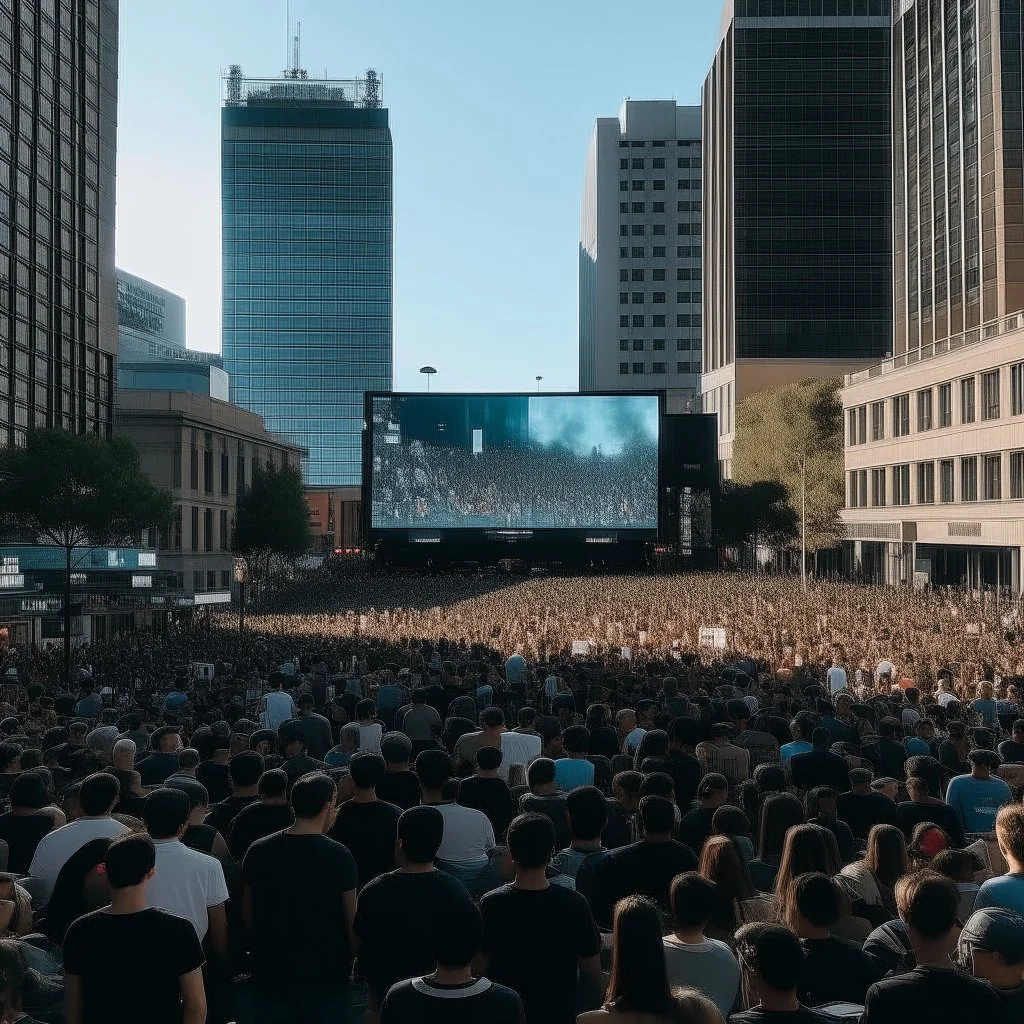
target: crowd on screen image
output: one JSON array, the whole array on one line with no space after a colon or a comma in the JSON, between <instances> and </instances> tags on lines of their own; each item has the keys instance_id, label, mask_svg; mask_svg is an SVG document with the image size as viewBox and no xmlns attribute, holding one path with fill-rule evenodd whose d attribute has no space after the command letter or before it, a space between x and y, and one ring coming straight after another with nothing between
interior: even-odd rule
<instances>
[{"instance_id":1,"label":"crowd on screen image","mask_svg":"<svg viewBox=\"0 0 1024 1024\"><path fill-rule=\"evenodd\" d=\"M375 527L462 528L466 527L579 528L655 528L657 524L657 447L639 442L610 457L595 449L588 457L580 457L567 448L537 446L486 448L476 453L467 448L437 447L415 442L395 445L375 437L372 487L373 517Z\"/></svg>"}]
</instances>

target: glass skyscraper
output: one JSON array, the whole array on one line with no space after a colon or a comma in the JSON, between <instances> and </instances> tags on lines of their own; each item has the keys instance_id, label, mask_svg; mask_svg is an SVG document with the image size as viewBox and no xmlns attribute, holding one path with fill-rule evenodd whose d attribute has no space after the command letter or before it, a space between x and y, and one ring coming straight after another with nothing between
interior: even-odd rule
<instances>
[{"instance_id":1,"label":"glass skyscraper","mask_svg":"<svg viewBox=\"0 0 1024 1024\"><path fill-rule=\"evenodd\" d=\"M359 81L314 80L297 70L280 79L247 79L236 65L227 76L222 127L223 353L234 402L263 416L267 429L310 451L303 473L310 487L334 487L361 483L361 440L365 392L390 390L392 382L392 143L387 110L381 105L379 78L372 71Z\"/></svg>"}]
</instances>

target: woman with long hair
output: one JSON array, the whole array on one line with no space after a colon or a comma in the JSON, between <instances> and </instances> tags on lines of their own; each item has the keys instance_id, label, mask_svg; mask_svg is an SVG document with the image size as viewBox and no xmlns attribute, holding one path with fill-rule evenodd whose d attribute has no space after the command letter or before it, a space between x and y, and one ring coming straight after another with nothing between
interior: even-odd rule
<instances>
[{"instance_id":1,"label":"woman with long hair","mask_svg":"<svg viewBox=\"0 0 1024 1024\"><path fill-rule=\"evenodd\" d=\"M786 836L774 890L777 901L781 908L793 880L800 875L812 872L819 872L832 876L840 872L841 866L837 856L833 861L832 851L826 837L827 830L817 825L803 824L790 828Z\"/></svg>"},{"instance_id":2,"label":"woman with long hair","mask_svg":"<svg viewBox=\"0 0 1024 1024\"><path fill-rule=\"evenodd\" d=\"M754 846L749 821L746 815L740 807L726 804L716 809L712 818L712 834L727 836L735 840L742 854L745 863L749 863L754 857Z\"/></svg>"},{"instance_id":3,"label":"woman with long hair","mask_svg":"<svg viewBox=\"0 0 1024 1024\"><path fill-rule=\"evenodd\" d=\"M716 885L717 904L704 934L731 945L736 928L752 920L763 920L774 916L774 905L755 889L740 849L734 838L726 835L714 835L708 839L702 850L698 871L700 876Z\"/></svg>"},{"instance_id":4,"label":"woman with long hair","mask_svg":"<svg viewBox=\"0 0 1024 1024\"><path fill-rule=\"evenodd\" d=\"M855 900L860 900L863 906L858 906L858 913L868 918L876 927L898 916L895 899L894 887L899 878L909 872L909 861L906 842L899 828L887 824L877 824L872 827L868 835L866 855L863 859L843 868L840 877Z\"/></svg>"},{"instance_id":5,"label":"woman with long hair","mask_svg":"<svg viewBox=\"0 0 1024 1024\"><path fill-rule=\"evenodd\" d=\"M786 834L790 828L804 823L805 818L802 804L795 795L777 791L768 796L764 803L761 813L757 859L749 864L751 879L758 890L765 892L774 891L776 877L781 861Z\"/></svg>"},{"instance_id":6,"label":"woman with long hair","mask_svg":"<svg viewBox=\"0 0 1024 1024\"><path fill-rule=\"evenodd\" d=\"M88 842L69 858L58 874L52 894L46 909L46 917L43 932L57 945L62 945L68 929L73 922L87 913L110 902L109 889L103 867L104 857L111 843L110 838L96 838Z\"/></svg>"},{"instance_id":7,"label":"woman with long hair","mask_svg":"<svg viewBox=\"0 0 1024 1024\"><path fill-rule=\"evenodd\" d=\"M613 948L609 983L602 1009L580 1015L576 1024L679 1024L688 1023L694 1018L682 1016L680 1004L670 989L662 940L663 926L661 914L652 902L640 896L630 896L616 903L613 925ZM702 1024L719 1023L722 1018L714 1006L707 1007L698 1001L697 1005L703 1012ZM685 996L688 1009L693 1003L692 999Z\"/></svg>"},{"instance_id":8,"label":"woman with long hair","mask_svg":"<svg viewBox=\"0 0 1024 1024\"><path fill-rule=\"evenodd\" d=\"M647 731L641 739L635 754L633 768L639 771L645 759L650 758L665 758L668 754L670 742L668 733L659 729L653 729Z\"/></svg>"}]
</instances>

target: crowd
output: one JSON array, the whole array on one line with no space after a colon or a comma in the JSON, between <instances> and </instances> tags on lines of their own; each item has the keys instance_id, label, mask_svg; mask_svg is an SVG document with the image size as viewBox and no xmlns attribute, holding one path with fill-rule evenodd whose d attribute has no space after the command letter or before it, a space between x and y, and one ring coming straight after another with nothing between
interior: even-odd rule
<instances>
[{"instance_id":1,"label":"crowd","mask_svg":"<svg viewBox=\"0 0 1024 1024\"><path fill-rule=\"evenodd\" d=\"M0 1019L7 1022L302 1022L572 1024L784 1024L1017 1021L1024 1010L1024 715L1015 612L965 594L901 593L816 583L803 601L788 580L728 576L540 578L502 586L497 578L389 576L354 570L306 581L303 612L265 611L241 634L226 621L175 626L164 635L123 634L78 652L76 686L62 685L59 659L39 650L0 653ZM701 626L726 630L725 649L700 648Z\"/></svg>"},{"instance_id":2,"label":"crowd","mask_svg":"<svg viewBox=\"0 0 1024 1024\"><path fill-rule=\"evenodd\" d=\"M608 456L595 449L588 457L581 457L568 448L531 446L484 449L476 454L469 449L426 446L419 442L403 445L390 444L381 436L374 441L374 468L372 488L373 522L377 527L460 528L657 528L658 456L654 443L638 442Z\"/></svg>"}]
</instances>

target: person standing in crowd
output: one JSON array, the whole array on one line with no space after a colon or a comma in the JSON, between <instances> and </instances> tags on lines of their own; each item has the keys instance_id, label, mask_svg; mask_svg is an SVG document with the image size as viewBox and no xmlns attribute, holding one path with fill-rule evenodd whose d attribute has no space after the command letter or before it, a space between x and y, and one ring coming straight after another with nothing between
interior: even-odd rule
<instances>
[{"instance_id":1,"label":"person standing in crowd","mask_svg":"<svg viewBox=\"0 0 1024 1024\"><path fill-rule=\"evenodd\" d=\"M281 768L288 777L290 785L303 775L325 770L327 765L310 757L305 748L305 736L303 730L294 722L288 721L279 728L280 745L284 758Z\"/></svg>"},{"instance_id":2,"label":"person standing in crowd","mask_svg":"<svg viewBox=\"0 0 1024 1024\"><path fill-rule=\"evenodd\" d=\"M745 984L745 989L757 1003L752 1009L732 1014L728 1024L824 1024L825 1019L801 1003L797 994L803 968L804 954L797 937L786 927L768 923L751 923L740 928L736 935L736 949Z\"/></svg>"},{"instance_id":3,"label":"person standing in crowd","mask_svg":"<svg viewBox=\"0 0 1024 1024\"><path fill-rule=\"evenodd\" d=\"M906 787L911 800L898 803L895 825L902 830L908 841L916 826L924 822L932 822L946 833L954 846L962 847L965 840L963 826L957 810L950 806L946 802L931 795L928 780L911 775L907 778Z\"/></svg>"},{"instance_id":4,"label":"person standing in crowd","mask_svg":"<svg viewBox=\"0 0 1024 1024\"><path fill-rule=\"evenodd\" d=\"M260 716L260 723L262 728L276 732L283 723L295 717L295 706L291 695L283 689L285 677L281 672L273 672L270 676L269 682L272 689L263 697L265 708Z\"/></svg>"},{"instance_id":5,"label":"person standing in crowd","mask_svg":"<svg viewBox=\"0 0 1024 1024\"><path fill-rule=\"evenodd\" d=\"M1003 763L1018 764L1024 764L1024 719L1017 719L1013 724L1011 738L1002 741L998 747L998 752Z\"/></svg>"},{"instance_id":6,"label":"person standing in crowd","mask_svg":"<svg viewBox=\"0 0 1024 1024\"><path fill-rule=\"evenodd\" d=\"M960 934L957 949L960 966L977 978L987 982L994 988L1003 1008L1002 1024L1013 1024L1020 1021L1024 1012L1024 919L1019 914L1001 907L990 907L971 914Z\"/></svg>"},{"instance_id":7,"label":"person standing in crowd","mask_svg":"<svg viewBox=\"0 0 1024 1024\"><path fill-rule=\"evenodd\" d=\"M163 726L152 733L150 739L150 752L137 763L142 787L158 786L179 770L179 752L184 748L178 726Z\"/></svg>"},{"instance_id":8,"label":"person standing in crowd","mask_svg":"<svg viewBox=\"0 0 1024 1024\"><path fill-rule=\"evenodd\" d=\"M113 841L106 853L103 863L111 897L110 905L79 918L68 929L63 948L65 998L64 1017L66 1024L108 1024L141 1015L151 1024L204 1024L208 1016L202 973L204 958L200 941L190 922L148 906L146 888L155 875L156 850L150 837L134 833Z\"/></svg>"},{"instance_id":9,"label":"person standing in crowd","mask_svg":"<svg viewBox=\"0 0 1024 1024\"><path fill-rule=\"evenodd\" d=\"M696 755L705 773L717 773L726 777L733 786L749 778L749 751L732 743L734 733L733 726L726 722L712 724L710 731L711 740L697 744Z\"/></svg>"},{"instance_id":10,"label":"person standing in crowd","mask_svg":"<svg viewBox=\"0 0 1024 1024\"><path fill-rule=\"evenodd\" d=\"M520 813L540 813L549 817L555 830L557 848L561 849L570 844L570 835L566 805L566 795L557 791L555 780L555 762L549 758L543 757L535 760L529 767L527 776L530 792L521 795L519 806Z\"/></svg>"},{"instance_id":11,"label":"person standing in crowd","mask_svg":"<svg viewBox=\"0 0 1024 1024\"><path fill-rule=\"evenodd\" d=\"M1007 874L986 880L982 885L975 902L975 911L990 907L1004 907L1024 916L1024 804L1010 804L1001 808L997 816L995 830L999 849L1008 866Z\"/></svg>"},{"instance_id":12,"label":"person standing in crowd","mask_svg":"<svg viewBox=\"0 0 1024 1024\"><path fill-rule=\"evenodd\" d=\"M323 716L314 711L314 699L312 693L301 693L297 699L298 715L290 721L301 730L304 735L307 753L313 760L322 761L333 745L333 735L330 722Z\"/></svg>"},{"instance_id":13,"label":"person standing in crowd","mask_svg":"<svg viewBox=\"0 0 1024 1024\"><path fill-rule=\"evenodd\" d=\"M883 794L873 791L871 787L873 775L869 769L857 768L850 771L851 790L839 795L837 812L839 818L849 826L855 839L864 843L872 826L876 824L895 824L897 819L897 808L895 803Z\"/></svg>"},{"instance_id":14,"label":"person standing in crowd","mask_svg":"<svg viewBox=\"0 0 1024 1024\"><path fill-rule=\"evenodd\" d=\"M849 767L844 757L830 751L830 734L827 728L815 728L812 733L812 751L795 755L788 761L793 787L806 790L819 786L831 787L839 792L846 792L850 784Z\"/></svg>"},{"instance_id":15,"label":"person standing in crowd","mask_svg":"<svg viewBox=\"0 0 1024 1024\"><path fill-rule=\"evenodd\" d=\"M780 755L783 766L787 764L796 754L809 753L814 748L810 740L813 729L813 724L803 717L799 716L791 722L791 732L792 738L791 742L783 744L780 748Z\"/></svg>"},{"instance_id":16,"label":"person standing in crowd","mask_svg":"<svg viewBox=\"0 0 1024 1024\"><path fill-rule=\"evenodd\" d=\"M285 830L252 843L241 866L244 885L243 916L254 964L248 1002L250 1019L256 1024L284 1021L344 1020L348 1012L348 988L353 952L350 937L356 909L357 876L355 863L347 848L326 836L336 814L337 787L328 774L316 772L300 778L291 789L291 804L296 820ZM296 899L295 879L316 879L315 899Z\"/></svg>"},{"instance_id":17,"label":"person standing in crowd","mask_svg":"<svg viewBox=\"0 0 1024 1024\"><path fill-rule=\"evenodd\" d=\"M36 849L43 837L64 824L64 814L50 805L50 796L43 776L34 771L22 773L12 784L10 792L11 809L0 815L0 839L8 845L7 870L21 874L27 874Z\"/></svg>"},{"instance_id":18,"label":"person standing in crowd","mask_svg":"<svg viewBox=\"0 0 1024 1024\"><path fill-rule=\"evenodd\" d=\"M607 852L602 845L601 837L608 820L608 805L600 791L593 786L574 789L566 798L566 808L569 820L571 839L570 846L555 855L552 864L560 875L573 880L574 885L581 864L593 857Z\"/></svg>"},{"instance_id":19,"label":"person standing in crowd","mask_svg":"<svg viewBox=\"0 0 1024 1024\"><path fill-rule=\"evenodd\" d=\"M477 766L473 775L459 781L457 801L462 806L474 808L486 814L497 837L503 836L515 814L515 805L507 783L500 777L499 770L502 760L502 749L494 747L483 747L477 753Z\"/></svg>"},{"instance_id":20,"label":"person standing in crowd","mask_svg":"<svg viewBox=\"0 0 1024 1024\"><path fill-rule=\"evenodd\" d=\"M523 999L527 1024L572 1024L576 1019L578 970L592 983L596 1004L605 985L600 966L600 937L585 898L567 888L549 884L546 871L554 851L554 830L548 817L536 813L517 816L508 829L508 848L515 870L515 881L485 895L482 900L483 934L475 975L485 976L518 992Z\"/></svg>"},{"instance_id":21,"label":"person standing in crowd","mask_svg":"<svg viewBox=\"0 0 1024 1024\"><path fill-rule=\"evenodd\" d=\"M263 757L255 752L246 750L239 753L231 758L228 766L231 785L231 795L220 802L211 805L205 824L212 826L225 838L230 835L232 824L241 811L259 800L258 784L263 771Z\"/></svg>"},{"instance_id":22,"label":"person standing in crowd","mask_svg":"<svg viewBox=\"0 0 1024 1024\"><path fill-rule=\"evenodd\" d=\"M228 844L231 854L236 861L241 863L253 842L288 828L294 821L294 815L288 800L288 777L282 769L272 769L262 774L257 785L259 800L241 809L232 823Z\"/></svg>"},{"instance_id":23,"label":"person standing in crowd","mask_svg":"<svg viewBox=\"0 0 1024 1024\"><path fill-rule=\"evenodd\" d=\"M558 791L567 793L576 788L583 786L591 786L594 782L595 769L593 764L588 758L589 733L584 726L575 726L566 730L562 735L563 749L566 756L555 761L555 784Z\"/></svg>"},{"instance_id":24,"label":"person standing in crowd","mask_svg":"<svg viewBox=\"0 0 1024 1024\"><path fill-rule=\"evenodd\" d=\"M404 810L417 805L420 799L420 786L419 779L410 767L413 745L411 740L402 732L388 732L381 739L381 754L385 761L385 774L376 787L378 798L399 807Z\"/></svg>"},{"instance_id":25,"label":"person standing in crowd","mask_svg":"<svg viewBox=\"0 0 1024 1024\"><path fill-rule=\"evenodd\" d=\"M991 750L977 749L970 752L971 772L969 776L958 776L951 780L947 788L946 800L959 817L964 833L989 834L994 831L995 820L1000 807L1013 802L1013 794L1006 782L991 773L1001 764L999 756Z\"/></svg>"},{"instance_id":26,"label":"person standing in crowd","mask_svg":"<svg viewBox=\"0 0 1024 1024\"><path fill-rule=\"evenodd\" d=\"M727 803L729 794L729 780L723 775L716 773L709 773L700 781L697 792L698 805L687 811L682 817L679 828L679 839L698 856L706 840L713 833L713 817L716 810Z\"/></svg>"},{"instance_id":27,"label":"person standing in crowd","mask_svg":"<svg viewBox=\"0 0 1024 1024\"><path fill-rule=\"evenodd\" d=\"M377 709L374 701L368 698L360 701L356 706L354 716L360 730L359 750L379 753L381 741L383 734L383 728L376 716Z\"/></svg>"},{"instance_id":28,"label":"person standing in crowd","mask_svg":"<svg viewBox=\"0 0 1024 1024\"><path fill-rule=\"evenodd\" d=\"M421 751L436 746L442 731L443 723L440 715L437 710L427 703L427 693L425 688L420 687L412 691L410 705L398 710L395 720L395 728L400 730L410 739L413 755L417 754Z\"/></svg>"}]
</instances>

